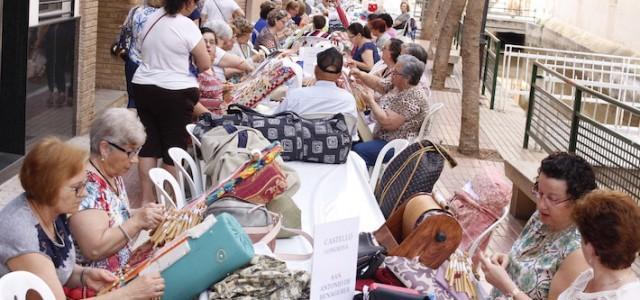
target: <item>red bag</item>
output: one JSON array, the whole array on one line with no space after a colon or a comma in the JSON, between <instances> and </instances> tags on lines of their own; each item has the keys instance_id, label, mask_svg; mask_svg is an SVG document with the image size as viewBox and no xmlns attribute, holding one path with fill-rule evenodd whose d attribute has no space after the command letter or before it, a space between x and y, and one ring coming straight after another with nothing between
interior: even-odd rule
<instances>
[{"instance_id":1,"label":"red bag","mask_svg":"<svg viewBox=\"0 0 640 300\"><path fill-rule=\"evenodd\" d=\"M264 166L263 169L257 172L252 176L237 184L232 192L227 194L255 204L266 204L282 193L287 189L288 185L286 176L278 164L275 162Z\"/></svg>"}]
</instances>

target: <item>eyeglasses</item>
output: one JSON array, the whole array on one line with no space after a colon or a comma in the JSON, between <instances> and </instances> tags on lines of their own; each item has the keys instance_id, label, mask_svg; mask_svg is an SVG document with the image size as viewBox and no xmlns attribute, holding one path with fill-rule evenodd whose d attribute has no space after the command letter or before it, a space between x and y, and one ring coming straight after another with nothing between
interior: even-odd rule
<instances>
[{"instance_id":1,"label":"eyeglasses","mask_svg":"<svg viewBox=\"0 0 640 300\"><path fill-rule=\"evenodd\" d=\"M565 202L572 200L570 197L566 199L562 200L556 199L551 198L543 193L539 192L538 187L538 183L536 182L533 187L532 192L535 197L539 200L545 201L548 205L553 206L557 206Z\"/></svg>"},{"instance_id":2,"label":"eyeglasses","mask_svg":"<svg viewBox=\"0 0 640 300\"><path fill-rule=\"evenodd\" d=\"M75 185L71 186L69 186L70 189L74 191L76 196L78 197L82 197L83 196L82 193L84 191L87 181L86 177L83 181Z\"/></svg>"},{"instance_id":3,"label":"eyeglasses","mask_svg":"<svg viewBox=\"0 0 640 300\"><path fill-rule=\"evenodd\" d=\"M107 141L108 144L117 149L127 154L130 160L131 159L137 156L139 153L141 149L141 147L137 147L139 148L132 150L134 151L128 151L114 143Z\"/></svg>"}]
</instances>

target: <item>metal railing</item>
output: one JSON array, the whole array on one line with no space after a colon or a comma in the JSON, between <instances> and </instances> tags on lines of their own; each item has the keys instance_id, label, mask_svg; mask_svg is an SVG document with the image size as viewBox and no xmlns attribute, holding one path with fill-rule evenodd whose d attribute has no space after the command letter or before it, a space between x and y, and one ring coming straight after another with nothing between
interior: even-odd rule
<instances>
[{"instance_id":1,"label":"metal railing","mask_svg":"<svg viewBox=\"0 0 640 300\"><path fill-rule=\"evenodd\" d=\"M553 68L536 61L532 67L530 92L523 147L527 149L532 141L547 152L564 151L575 153L586 159L594 168L599 186L628 193L639 203L640 197L640 129L640 109L599 92L565 76ZM609 120L602 110L596 110L599 105L605 105L613 119ZM558 89L562 89L568 97L562 97L555 93Z\"/></svg>"},{"instance_id":2,"label":"metal railing","mask_svg":"<svg viewBox=\"0 0 640 300\"><path fill-rule=\"evenodd\" d=\"M510 101L526 100L530 88L529 84L532 65L536 61L552 68L563 75L583 85L626 103L632 103L640 108L640 58L553 49L523 46L507 44L504 49L501 75L499 81L499 86L496 106L500 109L504 109L505 104ZM562 91L554 90L554 94Z\"/></svg>"},{"instance_id":3,"label":"metal railing","mask_svg":"<svg viewBox=\"0 0 640 300\"><path fill-rule=\"evenodd\" d=\"M482 68L482 74L481 78L482 86L482 95L484 95L487 90L491 93L490 104L490 109L494 108L496 96L496 90L498 82L499 70L499 66L502 53L503 42L488 31L485 31L485 50Z\"/></svg>"}]
</instances>

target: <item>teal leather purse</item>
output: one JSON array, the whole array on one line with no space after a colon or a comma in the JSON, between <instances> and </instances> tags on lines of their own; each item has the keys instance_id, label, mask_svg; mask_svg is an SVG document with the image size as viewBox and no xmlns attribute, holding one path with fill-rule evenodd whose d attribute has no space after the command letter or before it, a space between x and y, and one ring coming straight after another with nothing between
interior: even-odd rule
<instances>
[{"instance_id":1,"label":"teal leather purse","mask_svg":"<svg viewBox=\"0 0 640 300\"><path fill-rule=\"evenodd\" d=\"M152 260L153 262L142 271L141 275L159 270L165 281L165 291L162 299L178 300L183 299L194 299L201 293L236 270L247 265L254 255L253 244L237 220L226 212L215 217L210 215L200 224L185 232L187 238L178 238L157 251Z\"/></svg>"}]
</instances>

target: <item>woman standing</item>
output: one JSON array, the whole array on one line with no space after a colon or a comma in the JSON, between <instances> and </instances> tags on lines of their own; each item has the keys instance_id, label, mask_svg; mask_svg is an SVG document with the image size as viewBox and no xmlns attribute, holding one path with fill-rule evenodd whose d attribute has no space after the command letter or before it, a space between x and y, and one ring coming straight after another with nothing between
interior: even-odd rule
<instances>
[{"instance_id":1,"label":"woman standing","mask_svg":"<svg viewBox=\"0 0 640 300\"><path fill-rule=\"evenodd\" d=\"M210 60L199 29L188 17L196 7L196 0L167 0L165 7L151 15L143 32L139 47L143 53L141 63L132 80L134 93L137 103L139 116L146 130L147 139L140 152L139 172L142 191L142 204L155 202L153 195L153 186L148 176L148 171L157 165L157 159L162 158L165 168L175 175L173 163L168 154L168 149L172 147L186 148L187 135L184 128L191 120L195 105L198 101L198 83L196 79L197 70L210 72ZM192 57L198 70L192 68Z\"/></svg>"},{"instance_id":2,"label":"woman standing","mask_svg":"<svg viewBox=\"0 0 640 300\"><path fill-rule=\"evenodd\" d=\"M380 59L377 47L371 40L371 34L368 28L358 23L353 23L348 27L347 31L349 39L353 45L353 48L351 53L352 59L347 61L347 65L353 64L363 71L369 72L375 63Z\"/></svg>"}]
</instances>

